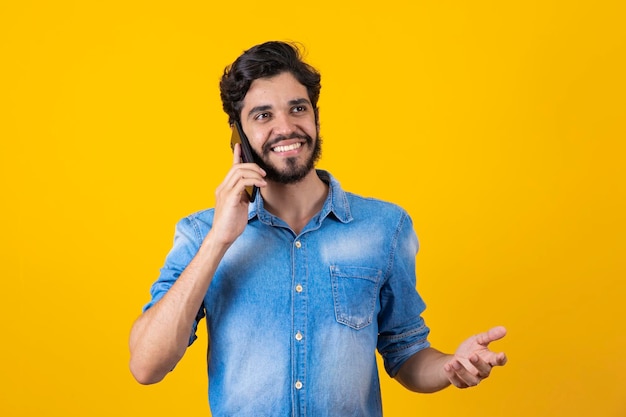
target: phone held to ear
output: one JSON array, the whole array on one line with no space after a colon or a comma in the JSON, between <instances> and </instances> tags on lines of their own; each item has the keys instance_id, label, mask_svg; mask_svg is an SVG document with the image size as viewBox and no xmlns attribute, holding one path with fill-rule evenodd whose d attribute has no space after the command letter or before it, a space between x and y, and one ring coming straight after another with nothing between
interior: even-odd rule
<instances>
[{"instance_id":1,"label":"phone held to ear","mask_svg":"<svg viewBox=\"0 0 626 417\"><path fill-rule=\"evenodd\" d=\"M235 121L232 127L231 148L234 152L235 143L239 143L241 148L241 158L242 162L246 163L250 163L254 162L250 145L248 140L244 133L239 121ZM250 202L254 201L258 192L258 187L254 186L246 186L246 191L248 195Z\"/></svg>"}]
</instances>

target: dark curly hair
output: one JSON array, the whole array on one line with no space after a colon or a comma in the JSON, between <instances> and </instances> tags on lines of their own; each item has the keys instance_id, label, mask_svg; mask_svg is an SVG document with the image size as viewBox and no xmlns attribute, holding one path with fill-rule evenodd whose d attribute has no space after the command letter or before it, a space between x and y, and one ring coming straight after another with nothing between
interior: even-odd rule
<instances>
[{"instance_id":1,"label":"dark curly hair","mask_svg":"<svg viewBox=\"0 0 626 417\"><path fill-rule=\"evenodd\" d=\"M255 79L274 76L284 72L289 72L303 85L307 88L309 99L313 107L316 121L317 123L319 111L317 105L321 87L321 76L317 70L303 61L300 51L296 44L277 41L270 41L253 47L247 50L233 62L230 66L226 67L220 82L220 94L224 110L228 116L229 124L233 124L236 120L239 120L244 98Z\"/></svg>"}]
</instances>

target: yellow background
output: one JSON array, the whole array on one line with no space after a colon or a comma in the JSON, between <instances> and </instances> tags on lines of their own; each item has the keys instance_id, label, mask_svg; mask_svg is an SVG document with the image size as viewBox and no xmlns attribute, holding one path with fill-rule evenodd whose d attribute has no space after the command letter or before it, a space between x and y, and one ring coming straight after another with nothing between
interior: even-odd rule
<instances>
[{"instance_id":1,"label":"yellow background","mask_svg":"<svg viewBox=\"0 0 626 417\"><path fill-rule=\"evenodd\" d=\"M217 83L224 67L253 44L272 39L301 41L306 47L308 61L322 70L321 124L324 148L319 167L328 169L351 191L400 203L411 213L422 245L417 264L418 288L427 301L433 344L448 352L467 336L501 323L509 329L508 337L492 347L507 352L511 362L474 390L451 389L432 395L414 395L382 374L385 416L626 416L625 197L626 34L622 1L424 1L346 2L66 1L4 1L0 6L0 183L1 187L0 416L140 416L207 415L204 333L175 370L160 385L138 386L127 369L129 328L141 309L171 243L174 224L182 216L213 205L213 192L231 163L227 118L222 112Z\"/></svg>"}]
</instances>

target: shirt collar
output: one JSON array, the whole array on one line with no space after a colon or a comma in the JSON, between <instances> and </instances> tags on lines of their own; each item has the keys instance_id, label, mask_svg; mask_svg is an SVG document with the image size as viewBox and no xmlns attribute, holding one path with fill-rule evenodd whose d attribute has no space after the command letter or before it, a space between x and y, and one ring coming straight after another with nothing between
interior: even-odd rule
<instances>
[{"instance_id":1,"label":"shirt collar","mask_svg":"<svg viewBox=\"0 0 626 417\"><path fill-rule=\"evenodd\" d=\"M316 217L319 224L332 212L335 218L344 223L350 222L353 218L351 214L349 202L346 193L341 187L338 181L327 171L318 169L316 171L320 179L329 185L329 192L320 213ZM249 221L256 217L263 222L270 225L284 224L281 220L264 209L261 193L258 193L255 201L249 204L248 211L248 219Z\"/></svg>"}]
</instances>

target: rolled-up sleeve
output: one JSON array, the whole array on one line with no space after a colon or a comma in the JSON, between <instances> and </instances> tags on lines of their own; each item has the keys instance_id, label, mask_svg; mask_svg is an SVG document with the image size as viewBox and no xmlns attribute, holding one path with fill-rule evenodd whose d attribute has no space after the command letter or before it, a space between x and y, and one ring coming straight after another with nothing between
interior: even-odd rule
<instances>
[{"instance_id":1,"label":"rolled-up sleeve","mask_svg":"<svg viewBox=\"0 0 626 417\"><path fill-rule=\"evenodd\" d=\"M404 213L397 226L390 254L389 269L380 293L381 307L378 319L379 325L378 349L384 361L385 370L391 377L395 376L404 362L417 352L431 345L427 338L430 331L422 318L422 314L426 307L424 302L416 289L415 260L419 247L418 239L413 229L413 224L408 214Z\"/></svg>"},{"instance_id":2,"label":"rolled-up sleeve","mask_svg":"<svg viewBox=\"0 0 626 417\"><path fill-rule=\"evenodd\" d=\"M143 308L144 312L156 304L169 290L196 254L202 241L198 228L193 219L187 217L180 220L176 225L173 245L165 260L164 266L161 268L159 277L152 285L150 291L151 299ZM199 321L205 316L204 308L202 305L198 312L190 335L189 344L196 340L196 332Z\"/></svg>"}]
</instances>

